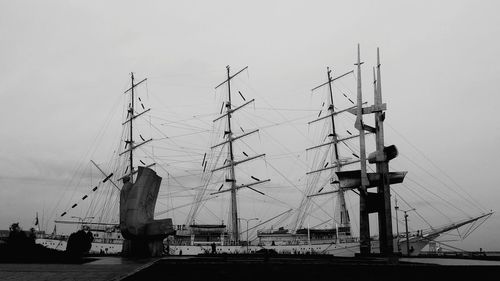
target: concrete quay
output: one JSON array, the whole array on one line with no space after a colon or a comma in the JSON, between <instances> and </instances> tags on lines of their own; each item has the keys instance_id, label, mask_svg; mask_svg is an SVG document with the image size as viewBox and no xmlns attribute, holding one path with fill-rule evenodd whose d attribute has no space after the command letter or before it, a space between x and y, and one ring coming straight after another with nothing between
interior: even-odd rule
<instances>
[{"instance_id":1,"label":"concrete quay","mask_svg":"<svg viewBox=\"0 0 500 281\"><path fill-rule=\"evenodd\" d=\"M251 280L333 280L337 281L364 280L404 281L415 280L423 281L438 280L472 280L480 278L481 281L490 280L499 280L500 274L500 261L489 261L454 259L433 259L411 258L388 259L380 258L345 258L325 256L267 255L204 255L200 256L169 256L153 259L129 259L118 257L98 257L88 258L86 262L80 264L60 263L0 263L0 280L19 281L45 280L64 281L78 281L82 280L99 281L139 281L150 280L154 281L169 280L183 281L190 280L236 280L240 281Z\"/></svg>"},{"instance_id":2,"label":"concrete quay","mask_svg":"<svg viewBox=\"0 0 500 281\"><path fill-rule=\"evenodd\" d=\"M97 257L86 259L89 261L80 264L68 263L0 263L0 280L3 281L92 281L117 281L137 272L146 267L150 266L156 259L138 259L134 260L117 257Z\"/></svg>"}]
</instances>

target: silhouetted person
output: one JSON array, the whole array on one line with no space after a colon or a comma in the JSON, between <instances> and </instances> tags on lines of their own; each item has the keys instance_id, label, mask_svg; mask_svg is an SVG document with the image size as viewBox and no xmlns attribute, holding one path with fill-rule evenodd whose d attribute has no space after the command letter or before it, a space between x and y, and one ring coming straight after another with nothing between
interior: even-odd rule
<instances>
[{"instance_id":1,"label":"silhouetted person","mask_svg":"<svg viewBox=\"0 0 500 281\"><path fill-rule=\"evenodd\" d=\"M25 256L32 256L36 254L35 251L37 250L35 242L34 229L27 235L25 231L22 230L18 223L13 223L9 228L9 235L5 249L5 252L12 256L22 257Z\"/></svg>"},{"instance_id":2,"label":"silhouetted person","mask_svg":"<svg viewBox=\"0 0 500 281\"><path fill-rule=\"evenodd\" d=\"M91 247L93 240L93 235L90 231L88 226L84 226L82 229L76 232L72 233L69 237L67 245L66 250L69 254L77 256L81 256L84 254L88 253Z\"/></svg>"},{"instance_id":3,"label":"silhouetted person","mask_svg":"<svg viewBox=\"0 0 500 281\"><path fill-rule=\"evenodd\" d=\"M28 236L28 242L33 246L35 244L36 238L36 232L34 228L32 228L31 227L30 232Z\"/></svg>"},{"instance_id":4,"label":"silhouetted person","mask_svg":"<svg viewBox=\"0 0 500 281\"><path fill-rule=\"evenodd\" d=\"M19 223L13 223L9 228L10 231L9 234L8 242L10 246L15 247L22 247L22 246L27 244L28 239L24 231L22 231L19 225Z\"/></svg>"},{"instance_id":5,"label":"silhouetted person","mask_svg":"<svg viewBox=\"0 0 500 281\"><path fill-rule=\"evenodd\" d=\"M214 242L211 244L211 248L212 254L216 254L216 244Z\"/></svg>"},{"instance_id":6,"label":"silhouetted person","mask_svg":"<svg viewBox=\"0 0 500 281\"><path fill-rule=\"evenodd\" d=\"M90 251L92 243L94 239L93 234L90 230L90 227L86 226L84 228L85 235L86 233L86 238L88 242L87 246L89 247L86 250L87 252Z\"/></svg>"}]
</instances>

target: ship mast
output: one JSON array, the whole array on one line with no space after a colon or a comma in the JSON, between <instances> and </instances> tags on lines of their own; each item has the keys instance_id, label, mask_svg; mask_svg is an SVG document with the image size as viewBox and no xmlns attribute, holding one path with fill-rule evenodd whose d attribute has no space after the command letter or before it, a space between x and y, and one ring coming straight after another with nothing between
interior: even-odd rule
<instances>
[{"instance_id":1,"label":"ship mast","mask_svg":"<svg viewBox=\"0 0 500 281\"><path fill-rule=\"evenodd\" d=\"M348 112L356 108L355 106L343 110L335 111L332 84L335 81L353 73L353 71L350 71L332 79L330 68L327 67L327 82L324 83L312 89L311 92L321 87L328 85L329 95L329 102L328 111L330 113L307 123L310 124L327 119L331 119L332 133L328 136L331 136L331 141L322 144L307 148L306 151L317 149L326 146L333 146L332 156L330 161L331 165L327 164L319 169L307 172L306 175L310 175L328 170L335 169L336 172L341 171L342 167L359 162L359 160L341 162L338 150L338 143L357 137L358 136L350 136L342 138L338 137L335 126L335 116L344 112ZM334 191L323 192L319 191L318 193L307 195L303 200L301 206L308 203L309 198L317 196L330 194L334 193L338 193L338 202L340 209L340 221L342 228L342 232L349 233L350 235L350 225L348 211L346 207L345 198L344 194L345 190L340 187L333 190ZM301 207L301 210L298 215L295 224L295 230L302 226L303 222L305 219L307 207ZM337 179L332 177L330 180L331 185L339 183Z\"/></svg>"},{"instance_id":2,"label":"ship mast","mask_svg":"<svg viewBox=\"0 0 500 281\"><path fill-rule=\"evenodd\" d=\"M135 110L134 106L135 100L135 88L148 79L146 78L137 83L133 82L135 81L134 73L131 73L131 87L124 92L124 94L130 93L130 101L128 106L126 120L121 124L129 127L128 137L125 141L125 149L118 155L121 156L127 154L128 158L128 164L122 176L116 180L118 182L122 180L133 183L133 175L138 172L138 169L134 169L133 151L140 146L152 141L152 138L146 140L139 134L142 141L136 145L133 136L133 120L150 111L152 108L145 109L140 98L137 98L141 104L143 111L135 115ZM104 170L99 167L99 165L92 160L89 161L106 177L102 180L102 184L108 181L119 191L121 190L112 178L114 173L107 174ZM155 163L146 165L142 160L139 161L147 168L157 164ZM54 221L57 223L72 223L67 221ZM59 217L63 217L69 212L65 211ZM97 190L98 186L95 186L92 190L93 193ZM76 207L79 203L75 203L71 208L72 209ZM84 195L81 200L88 198L88 195ZM92 224L98 224L107 225L107 224L97 223ZM111 225L116 225L114 224L108 224ZM126 127L123 128L126 130Z\"/></svg>"},{"instance_id":3,"label":"ship mast","mask_svg":"<svg viewBox=\"0 0 500 281\"><path fill-rule=\"evenodd\" d=\"M134 87L135 89L134 82L134 74L132 71L131 76L131 86L132 84L131 91L131 95L130 106L128 111L128 115L129 115L131 119L131 121L134 116ZM133 172L134 168L133 163L133 149L130 149L129 156L129 164L130 182L133 183ZM133 123L132 121L128 123L130 127L129 130L129 135L128 144L130 148L132 148L134 144L133 137Z\"/></svg>"},{"instance_id":4,"label":"ship mast","mask_svg":"<svg viewBox=\"0 0 500 281\"><path fill-rule=\"evenodd\" d=\"M338 143L337 138L335 127L335 122L333 112L334 114L334 104L332 87L331 83L332 83L331 71L328 66L327 68L328 88L329 88L330 104L329 108L331 118L332 132L332 140L334 148L334 158L335 162L332 161L332 163L339 163L338 147ZM337 166L336 170L340 170L340 166Z\"/></svg>"},{"instance_id":5,"label":"ship mast","mask_svg":"<svg viewBox=\"0 0 500 281\"><path fill-rule=\"evenodd\" d=\"M235 161L234 154L233 141L257 132L260 130L254 130L235 137L232 131L231 115L236 111L255 101L252 99L237 107L233 107L232 103L231 86L231 80L249 67L246 67L232 75L231 75L229 66L226 66L227 72L227 79L214 88L216 89L227 82L228 90L228 99L225 103L226 110L224 114L213 120L215 122L225 117L227 121L227 131L223 131L226 138L223 142L211 147L213 149L222 145L228 144L228 158L225 160L229 163L214 169L210 172L213 172L224 169L229 168L229 176L224 181L230 183L229 189L221 190L223 186L221 186L217 192L211 193L213 195L226 192L230 192L231 196L231 239L236 242L240 240L238 211L237 204L237 190L243 188L248 188L258 193L263 194L263 193L251 187L251 186L270 181L269 179L264 180L260 180L254 177L251 177L257 181L249 184L237 185L235 170L235 166L242 163L261 157L266 155L262 154L254 156L248 156L244 160ZM241 93L240 92L241 97L246 101Z\"/></svg>"},{"instance_id":6,"label":"ship mast","mask_svg":"<svg viewBox=\"0 0 500 281\"><path fill-rule=\"evenodd\" d=\"M330 100L329 110L331 118L332 132L332 141L334 148L334 159L332 159L331 163L337 163L335 170L340 172L342 165L340 164L340 160L338 150L338 139L335 127L335 122L334 115L335 111L334 107L334 103L332 87L332 83L331 70L327 66L327 72L328 84ZM340 207L340 220L343 232L345 230L344 226L350 226L348 213L345 200L344 194L344 190L339 186L338 191L338 203ZM339 181L335 181L332 177L331 184ZM338 238L339 233L336 233Z\"/></svg>"},{"instance_id":7,"label":"ship mast","mask_svg":"<svg viewBox=\"0 0 500 281\"><path fill-rule=\"evenodd\" d=\"M124 92L125 94L130 92L130 100L129 107L127 111L127 120L121 124L124 125L129 124L129 133L128 138L129 139L125 140L127 150L124 151L119 154L120 156L128 153L129 162L126 170L124 174L118 181L128 177L130 182L134 183L133 176L138 171L134 169L134 160L133 151L140 146L152 141L152 138L146 140L141 137L143 141L135 145L134 137L133 132L133 120L151 110L149 108L135 115L135 106L134 108L135 100L135 88L142 83L148 79L146 78L137 83L133 82L135 81L134 73L132 71L131 76L131 87ZM156 164L154 162L153 164L145 165L145 167L150 167ZM143 104L142 106L143 110L144 108Z\"/></svg>"},{"instance_id":8,"label":"ship mast","mask_svg":"<svg viewBox=\"0 0 500 281\"><path fill-rule=\"evenodd\" d=\"M228 95L228 102L226 103L227 115L227 123L228 129L227 134L227 138L229 142L229 162L230 166L229 173L229 179L231 186L231 217L233 240L235 241L239 241L239 225L237 205L236 189L235 188L236 178L235 180L234 162L233 143L231 125L231 116L230 112L232 107L231 92L231 87L230 82L231 78L230 73L230 67L228 66L226 67L227 71Z\"/></svg>"}]
</instances>

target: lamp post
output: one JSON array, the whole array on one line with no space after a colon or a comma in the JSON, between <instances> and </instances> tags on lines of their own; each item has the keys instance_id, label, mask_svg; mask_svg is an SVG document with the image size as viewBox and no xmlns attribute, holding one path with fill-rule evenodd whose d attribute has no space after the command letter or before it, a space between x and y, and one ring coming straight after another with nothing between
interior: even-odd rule
<instances>
[{"instance_id":1,"label":"lamp post","mask_svg":"<svg viewBox=\"0 0 500 281\"><path fill-rule=\"evenodd\" d=\"M396 223L396 227L397 237L396 235L397 248L398 252L400 252L399 237L399 229L398 212L399 208L397 204L397 197L395 197L395 208Z\"/></svg>"},{"instance_id":2,"label":"lamp post","mask_svg":"<svg viewBox=\"0 0 500 281\"><path fill-rule=\"evenodd\" d=\"M253 220L258 220L258 218L244 219L246 218L239 218L237 219L244 220L246 223L246 242L247 254L249 251L249 245L248 234L248 230L249 222Z\"/></svg>"},{"instance_id":3,"label":"lamp post","mask_svg":"<svg viewBox=\"0 0 500 281\"><path fill-rule=\"evenodd\" d=\"M407 255L410 256L410 247L409 238L408 225L407 220L408 216L407 213L416 209L414 208L413 208L409 210L402 210L402 212L404 212L405 223L406 231L406 239L407 251Z\"/></svg>"}]
</instances>

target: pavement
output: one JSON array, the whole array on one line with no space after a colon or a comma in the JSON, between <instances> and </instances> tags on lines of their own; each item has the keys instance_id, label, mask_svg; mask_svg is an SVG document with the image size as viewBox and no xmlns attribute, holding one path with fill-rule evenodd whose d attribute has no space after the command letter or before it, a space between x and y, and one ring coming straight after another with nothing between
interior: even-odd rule
<instances>
[{"instance_id":1,"label":"pavement","mask_svg":"<svg viewBox=\"0 0 500 281\"><path fill-rule=\"evenodd\" d=\"M431 264L445 266L493 266L500 267L500 261L496 260L484 260L464 259L442 258L423 258L413 257L411 258L400 258L399 261L405 262L418 263Z\"/></svg>"},{"instance_id":2,"label":"pavement","mask_svg":"<svg viewBox=\"0 0 500 281\"><path fill-rule=\"evenodd\" d=\"M54 281L89 281L103 281L120 280L137 272L149 266L157 260L155 259L142 259L132 260L119 257L98 257L89 262L81 264L47 264L27 263L29 264L0 263L0 280L5 281L43 281L47 280Z\"/></svg>"},{"instance_id":3,"label":"pavement","mask_svg":"<svg viewBox=\"0 0 500 281\"><path fill-rule=\"evenodd\" d=\"M209 256L170 256L152 259L127 259L120 257L92 257L85 263L78 264L34 263L0 263L0 281L30 281L34 280L69 281L138 281L151 280L155 281L164 280L236 280L240 281L271 280L331 280L333 275L337 281L354 280L403 280L407 281L414 280L444 280L440 276L444 275L452 279L465 277L472 279L481 276L481 281L492 280L499 280L500 272L500 261L488 261L460 259L422 258L399 258L400 264L391 263L384 259L363 259L315 256L297 256L227 255Z\"/></svg>"},{"instance_id":4,"label":"pavement","mask_svg":"<svg viewBox=\"0 0 500 281\"><path fill-rule=\"evenodd\" d=\"M153 281L170 280L233 280L237 281L278 280L310 280L319 281L323 280L352 281L366 280L404 281L461 280L474 280L481 277L481 281L498 281L500 274L500 266L497 261L442 259L418 259L410 258L397 261L390 259L373 257L369 258L349 258L321 256L273 255L269 256L263 255L206 255L202 256L174 256L164 257L125 278L121 281L142 281L149 280Z\"/></svg>"}]
</instances>

